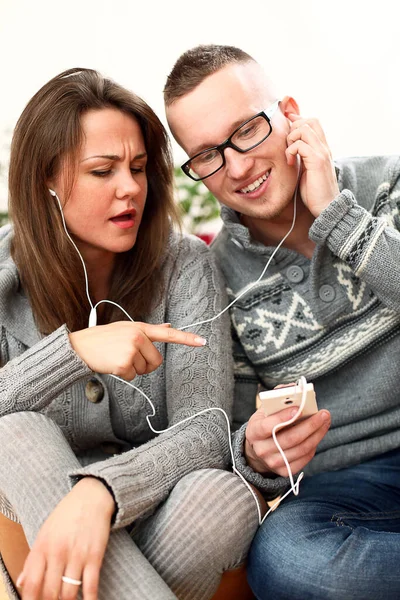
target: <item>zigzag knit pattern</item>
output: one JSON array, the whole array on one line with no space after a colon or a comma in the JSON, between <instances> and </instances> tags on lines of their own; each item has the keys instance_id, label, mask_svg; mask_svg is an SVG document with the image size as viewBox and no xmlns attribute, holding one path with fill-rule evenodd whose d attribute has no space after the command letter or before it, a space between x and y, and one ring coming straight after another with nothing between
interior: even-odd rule
<instances>
[{"instance_id":1,"label":"zigzag knit pattern","mask_svg":"<svg viewBox=\"0 0 400 600\"><path fill-rule=\"evenodd\" d=\"M328 409L332 417L332 426L318 447L316 455L306 469L309 474L344 467L400 447L398 387L398 364L400 360L400 157L390 157L364 157L340 161L337 173L340 192L315 220L308 235L316 245L311 260L296 252L283 247L275 254L263 279L253 287L274 250L254 240L235 212L227 207L222 209L224 227L212 246L225 277L231 301L245 292L231 309L234 339L236 389L234 420L237 431L234 448L237 461L245 468L241 454L246 427L240 425L252 415L257 386L271 388L278 384L296 381L302 375L314 383L319 407ZM250 472L248 467L246 477L267 495L279 494L285 484L280 478L270 479Z\"/></svg>"},{"instance_id":2,"label":"zigzag knit pattern","mask_svg":"<svg viewBox=\"0 0 400 600\"><path fill-rule=\"evenodd\" d=\"M399 313L380 300L379 294L362 275L367 269L377 269L372 260L380 252L383 273L388 276L384 248L387 243L383 238L388 227L395 228L398 224L398 210L399 192L389 180L379 185L372 214L357 204L352 192L346 189L322 214L312 227L309 235L319 244L312 262L302 256L284 249L278 251L276 264L272 264L264 279L243 294L251 281L247 276L239 288L234 273L221 261L227 281L236 283L234 288L229 285L228 292L231 301L241 296L230 310L236 337L245 353L247 359L255 368L259 377L267 387L296 380L304 372L312 380L339 368L349 360L370 350L400 327ZM226 244L225 234L234 235L243 248L253 248L255 252L262 253L258 244L247 239L242 227L228 209L223 211L227 230L221 234L221 244ZM287 278L285 265L290 265L296 254L296 263L308 275L307 282L293 285ZM319 288L327 282L337 295L329 305L319 297ZM238 377L246 377L247 365L238 354L235 371ZM335 251L331 256L326 254L326 243ZM254 280L258 275L253 271Z\"/></svg>"}]
</instances>

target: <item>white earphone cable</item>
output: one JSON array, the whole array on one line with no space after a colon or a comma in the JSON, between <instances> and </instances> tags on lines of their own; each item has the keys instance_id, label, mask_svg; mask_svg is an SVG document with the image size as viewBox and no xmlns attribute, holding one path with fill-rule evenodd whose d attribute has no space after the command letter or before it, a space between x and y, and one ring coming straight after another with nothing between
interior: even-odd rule
<instances>
[{"instance_id":1,"label":"white earphone cable","mask_svg":"<svg viewBox=\"0 0 400 600\"><path fill-rule=\"evenodd\" d=\"M55 197L58 203L61 215L63 225L66 235L78 254L83 266L84 275L85 279L85 285L86 293L91 309L94 310L94 307L90 296L88 279L86 267L82 256L80 252L72 238L69 233L67 229L65 220L60 200L58 196L54 190L49 189L50 194Z\"/></svg>"},{"instance_id":2,"label":"white earphone cable","mask_svg":"<svg viewBox=\"0 0 400 600\"><path fill-rule=\"evenodd\" d=\"M289 463L276 437L277 431L293 423L302 412L306 398L306 379L302 376L299 380L299 384L302 388L302 398L300 406L297 412L290 420L275 426L272 432L274 442L283 459L289 475L291 487L267 512L263 518L259 501L253 489L236 467L231 438L231 430L228 416L222 408L216 407L207 408L163 430L155 430L151 424L150 418L156 415L155 407L149 397L141 390L130 382L110 373L109 376L129 386L140 393L148 402L153 413L146 416L149 427L153 432L157 434L166 432L205 413L213 411L221 412L225 418L228 430L228 440L232 463L232 470L243 482L249 490L256 503L260 525L270 513L288 494L292 492L297 495L299 491L299 484L303 476L303 472L299 475L295 484ZM274 250L258 279L249 285L227 306L214 317L179 328L183 330L214 321L233 306L238 300L262 279L276 253L293 230L295 225L297 212L296 205L301 170L299 164L299 168L294 198L294 207L292 224L289 230ZM91 309L89 319L89 327L95 326L97 322L96 308L102 303L108 303L118 307L133 323L134 321L124 308L111 300L100 300L94 306L90 297L87 270L82 255L69 233L67 229L61 203L58 196L54 190L49 189L50 194L57 199L64 229L68 238L78 254L82 263L85 277L86 293Z\"/></svg>"}]
</instances>

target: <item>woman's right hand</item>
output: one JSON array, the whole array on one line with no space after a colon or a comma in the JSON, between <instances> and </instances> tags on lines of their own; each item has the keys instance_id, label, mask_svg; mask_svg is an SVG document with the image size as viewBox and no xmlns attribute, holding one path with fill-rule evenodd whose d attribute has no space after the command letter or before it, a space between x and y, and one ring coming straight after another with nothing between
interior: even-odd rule
<instances>
[{"instance_id":1,"label":"woman's right hand","mask_svg":"<svg viewBox=\"0 0 400 600\"><path fill-rule=\"evenodd\" d=\"M104 325L96 326L77 331L69 334L70 342L74 350L93 372L113 374L127 380L132 380L138 375L147 374L157 369L162 364L162 356L152 342L176 343L191 346L202 346L206 345L206 340L193 333L185 332L172 328L167 324L149 324L141 322L120 321Z\"/></svg>"},{"instance_id":2,"label":"woman's right hand","mask_svg":"<svg viewBox=\"0 0 400 600\"><path fill-rule=\"evenodd\" d=\"M84 476L59 503L43 523L27 558L17 583L22 600L39 600L50 599L76 600L80 587L70 582L63 582L62 576L83 582L82 593L84 600L97 600L100 571L109 538L112 518L116 505L112 495L99 479Z\"/></svg>"}]
</instances>

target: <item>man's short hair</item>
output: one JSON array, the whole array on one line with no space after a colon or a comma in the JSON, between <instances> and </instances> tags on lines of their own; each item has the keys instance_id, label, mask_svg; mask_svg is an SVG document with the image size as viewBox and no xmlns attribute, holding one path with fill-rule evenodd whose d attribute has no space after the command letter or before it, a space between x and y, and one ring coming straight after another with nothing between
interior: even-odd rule
<instances>
[{"instance_id":1,"label":"man's short hair","mask_svg":"<svg viewBox=\"0 0 400 600\"><path fill-rule=\"evenodd\" d=\"M185 52L179 57L167 79L164 91L164 99L166 106L170 106L174 101L190 92L198 86L205 78L226 66L233 63L245 63L254 60L251 56L237 47L224 45L211 45L200 45Z\"/></svg>"}]
</instances>

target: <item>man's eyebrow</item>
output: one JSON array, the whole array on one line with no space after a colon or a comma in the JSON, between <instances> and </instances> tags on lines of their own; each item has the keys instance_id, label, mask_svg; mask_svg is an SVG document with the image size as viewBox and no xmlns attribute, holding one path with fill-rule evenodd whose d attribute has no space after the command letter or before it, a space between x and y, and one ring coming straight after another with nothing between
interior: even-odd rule
<instances>
[{"instance_id":1,"label":"man's eyebrow","mask_svg":"<svg viewBox=\"0 0 400 600\"><path fill-rule=\"evenodd\" d=\"M95 155L85 158L80 162L84 162L91 159L99 158L111 160L116 161L120 161L122 160L120 156L116 155L108 154L104 154L106 155ZM147 157L147 152L143 152L138 154L132 159L135 160L141 159Z\"/></svg>"},{"instance_id":2,"label":"man's eyebrow","mask_svg":"<svg viewBox=\"0 0 400 600\"><path fill-rule=\"evenodd\" d=\"M212 148L224 143L233 133L233 132L254 115L250 115L250 116L238 119L230 125L230 129L228 134L222 141L217 144L204 143L197 147L193 148L190 152L189 156L193 157L198 154L207 149Z\"/></svg>"}]
</instances>

